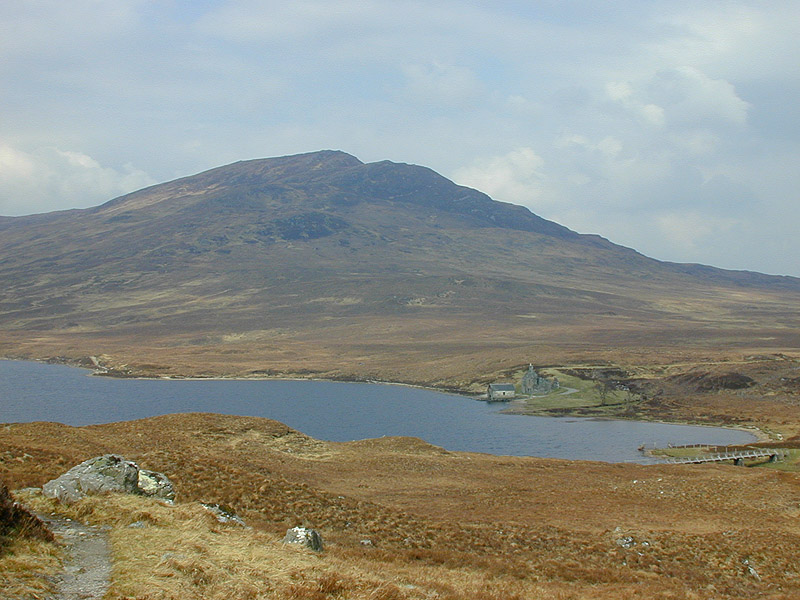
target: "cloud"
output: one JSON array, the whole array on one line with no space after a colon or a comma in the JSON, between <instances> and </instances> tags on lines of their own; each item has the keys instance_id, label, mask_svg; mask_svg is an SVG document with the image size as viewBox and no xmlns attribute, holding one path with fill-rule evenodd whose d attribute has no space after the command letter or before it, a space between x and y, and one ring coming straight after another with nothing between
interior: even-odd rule
<instances>
[{"instance_id":1,"label":"cloud","mask_svg":"<svg viewBox=\"0 0 800 600\"><path fill-rule=\"evenodd\" d=\"M683 66L672 69L659 71L648 84L648 95L656 102L666 108L667 114L671 122L690 124L714 122L725 122L741 125L745 124L750 105L738 96L734 86L724 79L713 78L693 67Z\"/></svg>"},{"instance_id":2,"label":"cloud","mask_svg":"<svg viewBox=\"0 0 800 600\"><path fill-rule=\"evenodd\" d=\"M720 219L710 220L707 214L695 211L687 211L685 212L671 212L659 215L655 219L655 228L665 239L669 243L681 249L683 256L691 256L700 248L706 246L711 239L718 238L736 225L736 221L732 219Z\"/></svg>"},{"instance_id":3,"label":"cloud","mask_svg":"<svg viewBox=\"0 0 800 600\"><path fill-rule=\"evenodd\" d=\"M39 148L31 152L24 152L6 144L0 144L0 214L10 216L49 211L55 197L62 208L77 208L93 206L117 196L154 184L154 180L144 172L128 165L120 169L104 167L88 155L73 151L65 151L50 147Z\"/></svg>"},{"instance_id":4,"label":"cloud","mask_svg":"<svg viewBox=\"0 0 800 600\"><path fill-rule=\"evenodd\" d=\"M627 82L607 82L604 92L611 101L623 107L643 123L659 127L666 125L692 127L724 124L745 125L750 105L738 96L733 85L726 80L713 78L692 67L682 66L674 68L659 70L645 81L634 84Z\"/></svg>"},{"instance_id":5,"label":"cloud","mask_svg":"<svg viewBox=\"0 0 800 600\"><path fill-rule=\"evenodd\" d=\"M547 195L543 159L530 148L524 147L510 151L505 155L476 160L471 166L456 170L452 176L457 183L478 189L488 194L495 199L516 204L530 205L544 202Z\"/></svg>"}]
</instances>

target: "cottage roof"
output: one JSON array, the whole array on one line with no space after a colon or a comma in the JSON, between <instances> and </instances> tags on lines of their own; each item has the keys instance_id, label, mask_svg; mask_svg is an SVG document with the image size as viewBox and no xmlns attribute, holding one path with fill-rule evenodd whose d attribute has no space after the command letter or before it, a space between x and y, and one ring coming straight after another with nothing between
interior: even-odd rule
<instances>
[{"instance_id":1,"label":"cottage roof","mask_svg":"<svg viewBox=\"0 0 800 600\"><path fill-rule=\"evenodd\" d=\"M514 384L492 383L494 384L489 384L489 388L493 391L515 391L515 387Z\"/></svg>"}]
</instances>

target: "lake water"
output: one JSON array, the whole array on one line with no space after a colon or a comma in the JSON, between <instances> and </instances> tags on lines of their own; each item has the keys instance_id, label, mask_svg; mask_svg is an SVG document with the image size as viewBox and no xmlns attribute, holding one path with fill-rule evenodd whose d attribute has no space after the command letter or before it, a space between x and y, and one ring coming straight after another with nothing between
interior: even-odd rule
<instances>
[{"instance_id":1,"label":"lake water","mask_svg":"<svg viewBox=\"0 0 800 600\"><path fill-rule=\"evenodd\" d=\"M395 385L329 382L323 381L232 380L144 380L91 377L88 370L42 363L0 360L0 423L53 421L75 426L123 421L177 412L207 412L272 418L315 438L332 441L342 441L400 435L418 437L449 450L615 462L651 462L638 452L638 446L701 443L726 445L752 442L753 435L738 430L628 421L536 417L499 414L504 405L491 404L460 396Z\"/></svg>"}]
</instances>

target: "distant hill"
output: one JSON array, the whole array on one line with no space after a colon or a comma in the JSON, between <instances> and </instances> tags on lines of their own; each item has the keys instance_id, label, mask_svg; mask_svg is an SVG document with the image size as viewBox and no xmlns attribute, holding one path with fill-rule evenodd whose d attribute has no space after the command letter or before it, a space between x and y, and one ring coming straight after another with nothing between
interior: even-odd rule
<instances>
[{"instance_id":1,"label":"distant hill","mask_svg":"<svg viewBox=\"0 0 800 600\"><path fill-rule=\"evenodd\" d=\"M122 196L95 208L0 219L0 352L16 356L62 355L74 358L105 353L153 372L193 371L224 372L317 372L410 380L427 368L426 381L486 367L463 360L485 361L492 352L504 364L536 354L604 351L613 346L639 349L701 347L798 348L796 305L800 297L800 279L661 262L593 235L581 235L518 206L497 202L479 191L457 185L428 168L385 161L366 164L343 152L323 151L301 155L239 162Z\"/></svg>"}]
</instances>

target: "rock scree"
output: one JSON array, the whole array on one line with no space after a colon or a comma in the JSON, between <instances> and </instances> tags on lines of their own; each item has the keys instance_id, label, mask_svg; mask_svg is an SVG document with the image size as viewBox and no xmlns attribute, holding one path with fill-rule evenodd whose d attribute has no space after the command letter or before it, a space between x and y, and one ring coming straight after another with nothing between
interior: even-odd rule
<instances>
[{"instance_id":1,"label":"rock scree","mask_svg":"<svg viewBox=\"0 0 800 600\"><path fill-rule=\"evenodd\" d=\"M42 488L43 495L56 499L65 504L71 504L88 495L116 492L135 494L159 498L170 502L174 500L175 494L173 486L169 479L161 473L140 469L137 464L118 455L108 454L87 460L74 467L59 477L45 484Z\"/></svg>"}]
</instances>

